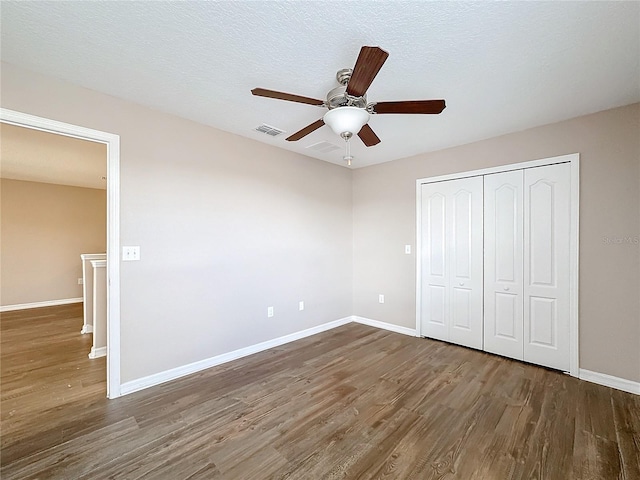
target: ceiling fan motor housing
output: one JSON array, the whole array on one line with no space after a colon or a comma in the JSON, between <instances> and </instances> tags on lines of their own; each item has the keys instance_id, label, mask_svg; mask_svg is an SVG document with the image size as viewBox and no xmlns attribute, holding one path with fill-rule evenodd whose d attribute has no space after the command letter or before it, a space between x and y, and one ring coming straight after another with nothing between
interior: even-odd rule
<instances>
[{"instance_id":1,"label":"ceiling fan motor housing","mask_svg":"<svg viewBox=\"0 0 640 480\"><path fill-rule=\"evenodd\" d=\"M361 108L367 108L366 95L359 97L351 96L346 93L348 83L352 75L353 70L349 68L338 70L336 76L336 80L342 85L329 91L326 100L326 106L330 109L345 106L351 106Z\"/></svg>"},{"instance_id":2,"label":"ceiling fan motor housing","mask_svg":"<svg viewBox=\"0 0 640 480\"><path fill-rule=\"evenodd\" d=\"M359 97L354 97L346 93L347 86L339 86L329 91L327 95L326 102L327 107L331 110L331 109L344 106L351 106L361 108L366 108L367 106L366 95Z\"/></svg>"}]
</instances>

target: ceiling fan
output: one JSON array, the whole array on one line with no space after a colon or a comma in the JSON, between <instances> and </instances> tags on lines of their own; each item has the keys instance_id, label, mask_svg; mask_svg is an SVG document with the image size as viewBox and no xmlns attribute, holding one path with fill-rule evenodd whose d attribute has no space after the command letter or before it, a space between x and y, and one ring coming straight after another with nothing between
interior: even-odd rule
<instances>
[{"instance_id":1,"label":"ceiling fan","mask_svg":"<svg viewBox=\"0 0 640 480\"><path fill-rule=\"evenodd\" d=\"M368 102L366 96L367 90L388 57L389 53L379 47L363 46L353 69L342 69L337 72L336 79L341 85L329 91L324 101L312 98L260 88L251 89L253 95L313 105L330 109L322 118L286 138L287 141L298 141L326 124L347 142L347 153L344 158L350 166L352 158L349 151L349 140L355 133L368 148L377 144L381 141L368 124L370 114L439 114L445 109L445 100L422 100L379 102Z\"/></svg>"}]
</instances>

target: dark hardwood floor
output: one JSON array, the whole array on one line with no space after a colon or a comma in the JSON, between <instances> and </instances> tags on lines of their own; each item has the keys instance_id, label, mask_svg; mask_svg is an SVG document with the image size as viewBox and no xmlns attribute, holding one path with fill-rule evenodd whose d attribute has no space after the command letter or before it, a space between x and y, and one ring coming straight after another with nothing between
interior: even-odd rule
<instances>
[{"instance_id":1,"label":"dark hardwood floor","mask_svg":"<svg viewBox=\"0 0 640 480\"><path fill-rule=\"evenodd\" d=\"M90 337L80 335L81 308L73 306L2 313L2 421L2 479L306 479L559 479L640 479L640 397L581 381L563 374L440 342L409 337L356 324L351 324L112 401L105 398L105 359L89 360Z\"/></svg>"}]
</instances>

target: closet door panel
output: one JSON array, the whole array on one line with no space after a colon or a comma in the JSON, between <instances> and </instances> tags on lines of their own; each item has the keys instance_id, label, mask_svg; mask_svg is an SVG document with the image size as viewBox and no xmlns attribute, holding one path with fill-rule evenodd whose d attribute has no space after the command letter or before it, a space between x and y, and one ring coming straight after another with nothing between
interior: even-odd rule
<instances>
[{"instance_id":1,"label":"closet door panel","mask_svg":"<svg viewBox=\"0 0 640 480\"><path fill-rule=\"evenodd\" d=\"M530 323L529 344L535 346L558 348L558 331L557 300L553 298L531 296L529 299L529 313Z\"/></svg>"},{"instance_id":2,"label":"closet door panel","mask_svg":"<svg viewBox=\"0 0 640 480\"><path fill-rule=\"evenodd\" d=\"M447 310L446 303L446 287L437 285L428 285L428 301L427 320L432 326L431 328L436 329L443 328L448 331L448 327L446 319ZM448 339L448 334L444 331L441 336L443 340ZM433 337L437 339L441 337Z\"/></svg>"},{"instance_id":3,"label":"closet door panel","mask_svg":"<svg viewBox=\"0 0 640 480\"><path fill-rule=\"evenodd\" d=\"M447 200L447 187L441 183L435 183L422 185L422 212L421 227L423 244L422 249L421 268L422 272L421 313L421 334L436 339L449 340L448 303L448 267L446 246L447 234L446 226Z\"/></svg>"},{"instance_id":4,"label":"closet door panel","mask_svg":"<svg viewBox=\"0 0 640 480\"><path fill-rule=\"evenodd\" d=\"M472 292L468 289L454 287L452 291L452 328L468 330L472 329L472 320L473 316L472 309Z\"/></svg>"},{"instance_id":5,"label":"closet door panel","mask_svg":"<svg viewBox=\"0 0 640 480\"><path fill-rule=\"evenodd\" d=\"M522 319L522 304L518 300L518 295L499 292L494 292L494 313L492 325L485 326L485 332L491 331L495 340L505 339L519 345L519 348L514 346L515 352L511 355L501 351L495 351L495 353L499 353L516 358L522 359L523 352L522 333L522 322L517 321Z\"/></svg>"},{"instance_id":6,"label":"closet door panel","mask_svg":"<svg viewBox=\"0 0 640 480\"><path fill-rule=\"evenodd\" d=\"M522 361L524 353L523 332L523 183L524 174L522 170L508 172L488 175L484 176L484 203L485 211L484 234L484 287L485 291L484 306L484 350Z\"/></svg>"},{"instance_id":7,"label":"closet door panel","mask_svg":"<svg viewBox=\"0 0 640 480\"><path fill-rule=\"evenodd\" d=\"M570 204L570 165L566 163L525 170L525 240L524 341L524 360L552 368L568 371L570 364L569 288Z\"/></svg>"},{"instance_id":8,"label":"closet door panel","mask_svg":"<svg viewBox=\"0 0 640 480\"><path fill-rule=\"evenodd\" d=\"M482 309L483 289L483 242L482 238L483 220L483 181L481 176L450 181L450 201L451 207L448 212L447 224L449 228L449 240L447 244L450 261L451 322L449 334L452 342L474 348L482 349L483 341L482 337L483 321Z\"/></svg>"},{"instance_id":9,"label":"closet door panel","mask_svg":"<svg viewBox=\"0 0 640 480\"><path fill-rule=\"evenodd\" d=\"M423 256L421 260L421 334L426 336L475 348L482 349L482 189L482 177L469 178L421 185L421 228Z\"/></svg>"}]
</instances>

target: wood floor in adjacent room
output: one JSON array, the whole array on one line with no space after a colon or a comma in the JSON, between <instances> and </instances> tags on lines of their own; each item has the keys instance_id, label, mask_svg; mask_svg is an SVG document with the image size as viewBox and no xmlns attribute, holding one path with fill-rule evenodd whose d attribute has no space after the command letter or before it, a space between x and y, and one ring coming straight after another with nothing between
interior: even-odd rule
<instances>
[{"instance_id":1,"label":"wood floor in adjacent room","mask_svg":"<svg viewBox=\"0 0 640 480\"><path fill-rule=\"evenodd\" d=\"M80 336L81 310L78 305L2 313L2 424L1 478L6 479L217 479L240 480L281 479L497 479L640 479L640 397L581 381L567 375L440 342L409 337L354 323L116 400L105 399L105 360L89 360L90 336Z\"/></svg>"}]
</instances>

